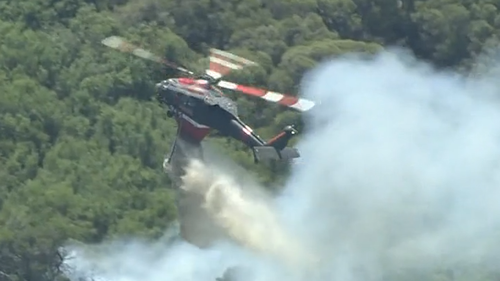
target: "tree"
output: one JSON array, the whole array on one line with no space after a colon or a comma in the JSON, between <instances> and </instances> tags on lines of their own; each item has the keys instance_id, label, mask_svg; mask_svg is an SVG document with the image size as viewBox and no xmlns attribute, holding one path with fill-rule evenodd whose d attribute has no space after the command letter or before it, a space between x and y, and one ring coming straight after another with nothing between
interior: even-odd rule
<instances>
[{"instance_id":1,"label":"tree","mask_svg":"<svg viewBox=\"0 0 500 281\"><path fill-rule=\"evenodd\" d=\"M404 45L420 57L431 61L439 67L469 68L473 58L498 41L500 20L498 0L467 1L463 0L309 0L305 1L259 0L178 0L156 1L111 0L103 1L68 0L51 1L31 0L6 1L0 3L0 161L0 280L59 280L62 261L65 255L59 248L70 238L86 243L101 241L117 235L132 234L155 238L177 218L171 181L161 171L162 155L167 152L175 136L175 124L165 117L165 112L153 99L153 84L160 79L178 74L134 57L107 50L99 42L109 35L119 35L193 69L202 71L207 64L208 47L226 49L258 62L259 66L230 74L229 79L295 95L304 73L324 59L352 52L372 53L386 46ZM265 139L272 137L285 125L294 124L301 130L305 130L300 114L269 103L233 93L227 93L238 102L242 117ZM287 165L278 164L268 167L254 164L249 150L239 142L213 135L209 137L208 143L257 176L262 183L274 188L287 174ZM437 272L425 276L452 280L449 275ZM479 271L475 276L482 278L487 271ZM403 276L417 276L403 270Z\"/></svg>"}]
</instances>

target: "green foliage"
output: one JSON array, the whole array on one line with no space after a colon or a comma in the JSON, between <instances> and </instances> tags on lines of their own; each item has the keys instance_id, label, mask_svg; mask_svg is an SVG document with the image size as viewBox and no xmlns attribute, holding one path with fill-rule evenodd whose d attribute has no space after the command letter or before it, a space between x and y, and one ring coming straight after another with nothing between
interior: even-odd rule
<instances>
[{"instance_id":1,"label":"green foliage","mask_svg":"<svg viewBox=\"0 0 500 281\"><path fill-rule=\"evenodd\" d=\"M134 57L105 49L99 42L109 35L119 35L177 62L199 71L207 65L206 55L209 47L227 49L258 62L259 66L229 75L234 81L294 94L303 74L321 60L353 51L371 53L387 45L402 44L413 50L417 55L442 67L467 67L472 59L499 37L500 17L498 13L499 2L494 0L467 1L463 0L404 1L398 0L243 0L107 0L101 1L67 0L50 1L34 0L7 0L0 3L0 160L0 280L62 280L59 271L63 257L58 248L69 239L90 242L98 242L116 235L129 234L157 237L177 217L170 180L161 172L161 161L174 139L175 125L153 99L153 84L160 79L177 74ZM242 118L267 140L288 124L295 124L304 130L300 114L262 101L232 93L227 93L238 102ZM253 164L250 152L238 141L212 136L208 142L258 177L264 183L275 187L286 175L288 166L276 163L269 168ZM450 279L442 274L435 278Z\"/></svg>"}]
</instances>

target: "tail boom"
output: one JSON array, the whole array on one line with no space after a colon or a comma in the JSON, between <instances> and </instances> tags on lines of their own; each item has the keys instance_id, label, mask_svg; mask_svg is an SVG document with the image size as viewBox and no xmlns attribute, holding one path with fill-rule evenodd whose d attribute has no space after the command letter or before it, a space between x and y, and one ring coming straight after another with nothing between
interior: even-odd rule
<instances>
[{"instance_id":1,"label":"tail boom","mask_svg":"<svg viewBox=\"0 0 500 281\"><path fill-rule=\"evenodd\" d=\"M283 150L279 150L272 146L257 146L253 148L254 158L255 162L258 163L263 161L274 160L288 160L301 157L297 149L289 147L285 147Z\"/></svg>"},{"instance_id":2,"label":"tail boom","mask_svg":"<svg viewBox=\"0 0 500 281\"><path fill-rule=\"evenodd\" d=\"M269 140L265 145L253 147L254 157L256 163L261 161L272 160L287 160L301 157L297 149L289 147L287 147L288 143L293 136L297 134L297 131L291 126L286 126L284 130L274 137Z\"/></svg>"}]
</instances>

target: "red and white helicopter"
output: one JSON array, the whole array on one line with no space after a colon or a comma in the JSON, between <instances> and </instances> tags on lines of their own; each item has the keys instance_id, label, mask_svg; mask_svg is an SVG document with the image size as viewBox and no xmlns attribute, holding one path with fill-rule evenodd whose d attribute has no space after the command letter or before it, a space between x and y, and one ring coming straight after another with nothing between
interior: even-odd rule
<instances>
[{"instance_id":1,"label":"red and white helicopter","mask_svg":"<svg viewBox=\"0 0 500 281\"><path fill-rule=\"evenodd\" d=\"M164 168L168 165L174 155L179 138L197 148L201 152L201 142L213 129L224 135L240 140L253 150L255 162L272 159L288 159L301 157L295 148L287 147L288 141L298 132L291 126L286 126L283 131L268 141L264 141L247 125L239 118L236 103L222 93L221 88L236 91L286 106L299 111L307 111L314 107L315 103L305 99L253 87L236 84L220 79L234 70L238 70L256 64L256 63L228 52L217 49L210 49L210 60L209 67L203 75L196 75L191 71L170 62L138 46L132 44L117 36L111 36L101 41L108 47L168 66L181 72L185 77L166 79L157 84L157 99L160 103L168 108L167 116L175 119L178 125L177 138L172 147L171 154L164 160Z\"/></svg>"}]
</instances>

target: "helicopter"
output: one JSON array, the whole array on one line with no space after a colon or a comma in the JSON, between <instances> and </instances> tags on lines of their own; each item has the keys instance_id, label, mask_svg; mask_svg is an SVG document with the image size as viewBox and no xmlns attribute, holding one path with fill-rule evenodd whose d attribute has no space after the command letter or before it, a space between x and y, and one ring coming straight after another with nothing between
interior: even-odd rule
<instances>
[{"instance_id":1,"label":"helicopter","mask_svg":"<svg viewBox=\"0 0 500 281\"><path fill-rule=\"evenodd\" d=\"M214 129L221 134L239 140L252 149L255 163L265 160L286 160L301 157L296 148L287 147L289 140L298 133L294 126L287 126L278 134L266 142L238 117L238 110L235 102L225 95L221 89L231 90L279 104L302 112L307 111L314 107L315 103L305 99L221 80L222 77L233 71L257 64L254 62L223 50L211 48L209 68L202 74L195 75L195 73L183 67L168 61L149 51L133 44L118 36L110 36L101 41L105 46L165 65L182 73L185 77L172 78L164 80L156 84L158 102L168 108L167 117L174 118L177 123L177 136L172 146L169 156L165 157L163 166L166 171L180 142L191 146L190 150L198 150L197 157L202 157L201 142Z\"/></svg>"},{"instance_id":2,"label":"helicopter","mask_svg":"<svg viewBox=\"0 0 500 281\"><path fill-rule=\"evenodd\" d=\"M174 118L177 124L177 134L169 154L164 158L163 168L177 187L176 205L178 210L180 234L185 241L200 248L208 248L218 240L230 238L222 227L212 220L204 205L204 195L182 188L182 176L186 174L187 161L194 158L203 159L202 141L212 130L241 141L253 150L254 162L269 160L286 160L301 157L296 148L287 147L289 140L298 133L294 126L287 126L278 134L269 140L265 141L254 132L252 128L243 122L238 116L238 110L235 102L225 95L221 89L231 90L279 104L303 112L307 111L316 106L314 102L305 99L221 80L233 70L239 70L256 64L256 63L231 53L214 48L210 49L209 68L203 73L198 75L183 67L168 61L161 57L147 50L133 44L118 36L110 36L100 42L106 46L148 60L161 64L182 73L183 77L171 78L161 81L155 85L157 101L167 108L167 117ZM226 271L225 276L235 270L231 268Z\"/></svg>"}]
</instances>

